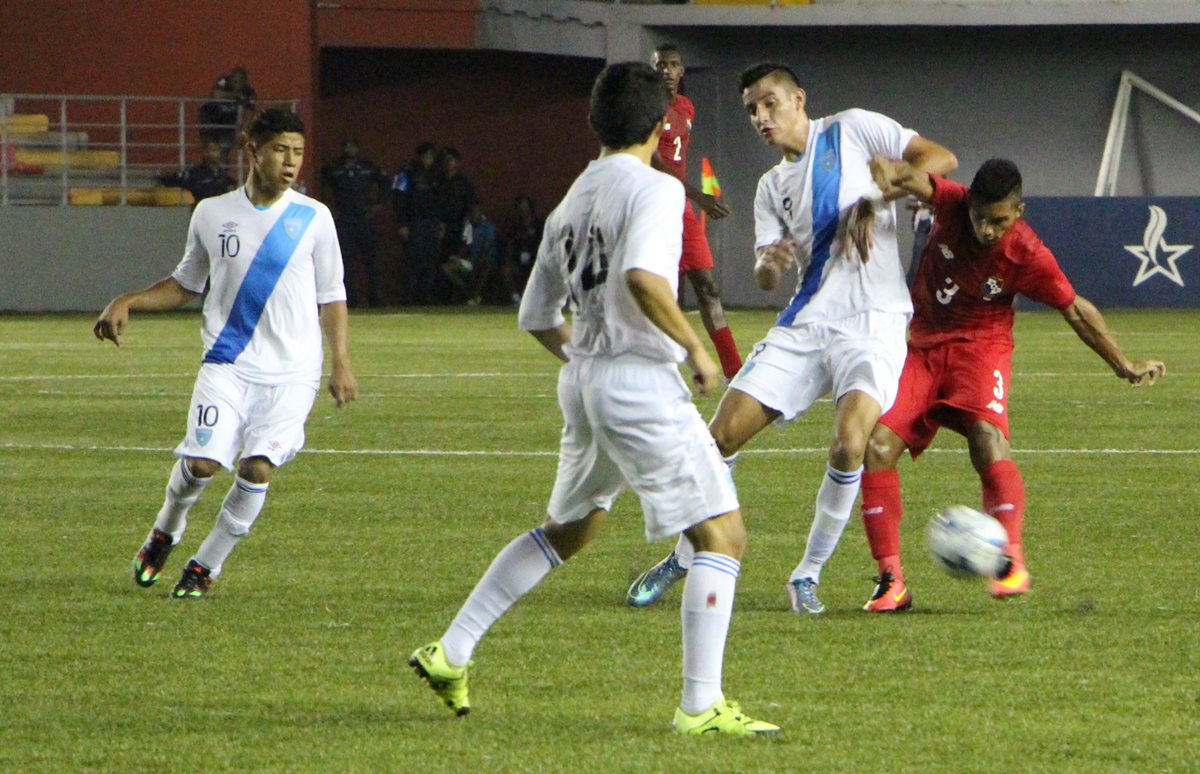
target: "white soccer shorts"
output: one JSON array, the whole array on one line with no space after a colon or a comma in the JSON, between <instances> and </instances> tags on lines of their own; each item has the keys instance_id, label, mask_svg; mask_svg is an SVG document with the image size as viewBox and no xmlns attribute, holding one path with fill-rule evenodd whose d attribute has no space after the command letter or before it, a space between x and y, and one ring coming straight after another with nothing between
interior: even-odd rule
<instances>
[{"instance_id":1,"label":"white soccer shorts","mask_svg":"<svg viewBox=\"0 0 1200 774\"><path fill-rule=\"evenodd\" d=\"M832 390L835 401L852 390L862 391L876 400L884 413L894 404L906 354L907 314L868 311L842 320L806 323L791 327L773 327L764 339L758 343L729 387L748 394L762 404L781 413L781 421L789 422L803 415L818 399Z\"/></svg>"},{"instance_id":2,"label":"white soccer shorts","mask_svg":"<svg viewBox=\"0 0 1200 774\"><path fill-rule=\"evenodd\" d=\"M304 424L315 400L319 383L294 383L282 385L263 385L248 382L238 376L234 367L223 364L202 364L193 390L185 437L175 450L175 455L213 459L230 471L237 459L263 455L277 468L292 459L305 444Z\"/></svg>"},{"instance_id":3,"label":"white soccer shorts","mask_svg":"<svg viewBox=\"0 0 1200 774\"><path fill-rule=\"evenodd\" d=\"M699 522L738 509L737 494L730 475L676 365L627 355L616 358L578 358L561 368L557 392L564 419L557 476L548 507L548 516L561 525L579 520L598 508L609 510L626 482L641 499L647 540L658 540L677 534Z\"/></svg>"}]
</instances>

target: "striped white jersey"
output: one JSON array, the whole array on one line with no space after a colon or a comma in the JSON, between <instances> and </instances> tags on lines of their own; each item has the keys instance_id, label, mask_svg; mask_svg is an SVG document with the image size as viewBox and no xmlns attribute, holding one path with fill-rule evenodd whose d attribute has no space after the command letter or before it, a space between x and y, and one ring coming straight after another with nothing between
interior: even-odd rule
<instances>
[{"instance_id":1,"label":"striped white jersey","mask_svg":"<svg viewBox=\"0 0 1200 774\"><path fill-rule=\"evenodd\" d=\"M916 133L884 115L855 108L811 121L805 153L794 161L783 160L759 179L755 203L755 249L789 237L795 241L799 273L796 292L775 323L785 327L808 322L841 319L869 310L911 314L912 307L897 243L897 224L894 204L887 204L875 219L870 261L864 265L856 254L848 260L843 253L844 226L849 210L860 198L879 192L870 175L869 162L876 153L899 159Z\"/></svg>"},{"instance_id":2,"label":"striped white jersey","mask_svg":"<svg viewBox=\"0 0 1200 774\"><path fill-rule=\"evenodd\" d=\"M564 322L563 307L568 304L572 313L572 338L564 350L569 357L610 357L631 353L659 362L682 362L686 353L644 315L627 286L624 274L633 269L642 269L665 278L677 293L685 189L676 178L653 169L628 153L614 153L591 162L546 221L536 262L520 306L519 323L522 330L548 330Z\"/></svg>"},{"instance_id":3,"label":"striped white jersey","mask_svg":"<svg viewBox=\"0 0 1200 774\"><path fill-rule=\"evenodd\" d=\"M242 378L252 383L275 384L320 380L323 354L318 305L345 300L342 258L332 217L326 205L290 189L271 206L261 209L252 204L244 187L226 194L202 200L196 207L191 220L184 256L172 275L184 288L199 293L208 288L203 310L204 363L230 364Z\"/></svg>"}]
</instances>

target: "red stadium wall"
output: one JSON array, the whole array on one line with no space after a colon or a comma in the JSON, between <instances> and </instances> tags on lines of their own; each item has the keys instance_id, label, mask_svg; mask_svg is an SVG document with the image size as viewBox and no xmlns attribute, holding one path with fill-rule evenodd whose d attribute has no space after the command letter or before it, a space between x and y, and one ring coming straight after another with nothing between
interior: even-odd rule
<instances>
[{"instance_id":1,"label":"red stadium wall","mask_svg":"<svg viewBox=\"0 0 1200 774\"><path fill-rule=\"evenodd\" d=\"M344 135L358 138L364 154L391 173L411 159L415 146L423 140L456 147L463 155L463 168L474 184L490 217L499 224L508 223L512 198L520 192L532 195L542 215L558 202L573 178L599 150L586 122L590 84L603 65L597 60L485 51L330 49L321 52L318 120L322 128L319 148L321 159L335 158Z\"/></svg>"},{"instance_id":2,"label":"red stadium wall","mask_svg":"<svg viewBox=\"0 0 1200 774\"><path fill-rule=\"evenodd\" d=\"M240 63L250 71L251 83L261 97L297 97L310 105L313 78L311 13L309 0L250 0L238 3L221 0L7 0L0 2L0 91L28 93L133 94L164 96L207 96L216 77Z\"/></svg>"}]
</instances>

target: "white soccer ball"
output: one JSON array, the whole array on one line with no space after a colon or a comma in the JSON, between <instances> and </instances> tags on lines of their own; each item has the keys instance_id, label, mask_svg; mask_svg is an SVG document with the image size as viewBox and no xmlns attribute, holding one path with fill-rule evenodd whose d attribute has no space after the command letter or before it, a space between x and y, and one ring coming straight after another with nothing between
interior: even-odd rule
<instances>
[{"instance_id":1,"label":"white soccer ball","mask_svg":"<svg viewBox=\"0 0 1200 774\"><path fill-rule=\"evenodd\" d=\"M949 574L960 577L981 576L991 578L999 577L1007 567L1009 560L1006 554L1008 541L1005 529L996 519L967 506L953 505L939 511L929 523L927 529L927 549L934 562Z\"/></svg>"}]
</instances>

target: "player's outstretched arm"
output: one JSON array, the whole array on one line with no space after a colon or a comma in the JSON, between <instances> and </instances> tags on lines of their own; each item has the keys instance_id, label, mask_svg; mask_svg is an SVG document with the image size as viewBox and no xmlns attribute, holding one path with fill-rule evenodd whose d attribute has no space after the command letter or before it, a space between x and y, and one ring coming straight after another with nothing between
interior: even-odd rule
<instances>
[{"instance_id":1,"label":"player's outstretched arm","mask_svg":"<svg viewBox=\"0 0 1200 774\"><path fill-rule=\"evenodd\" d=\"M870 169L874 181L884 194L884 199L893 199L908 195L913 195L924 201L928 201L933 195L933 184L928 172L918 169L904 159L890 159L882 155L877 155L870 161Z\"/></svg>"},{"instance_id":2,"label":"player's outstretched arm","mask_svg":"<svg viewBox=\"0 0 1200 774\"><path fill-rule=\"evenodd\" d=\"M927 173L944 176L954 171L958 166L958 161L954 153L939 144L921 136L915 136L910 141L904 151L902 159L915 169Z\"/></svg>"},{"instance_id":3,"label":"player's outstretched arm","mask_svg":"<svg viewBox=\"0 0 1200 774\"><path fill-rule=\"evenodd\" d=\"M331 371L328 386L329 391L339 408L356 399L358 391L358 385L351 368L348 346L348 312L346 302L340 301L319 305L321 327L330 346Z\"/></svg>"},{"instance_id":4,"label":"player's outstretched arm","mask_svg":"<svg viewBox=\"0 0 1200 774\"><path fill-rule=\"evenodd\" d=\"M693 373L693 379L701 395L708 395L720 384L721 372L679 307L667 279L651 272L640 269L631 269L625 273L625 281L638 306L651 322L687 351L687 362Z\"/></svg>"},{"instance_id":5,"label":"player's outstretched arm","mask_svg":"<svg viewBox=\"0 0 1200 774\"><path fill-rule=\"evenodd\" d=\"M147 288L117 296L103 310L93 328L93 332L98 340L112 340L116 346L121 346L124 329L127 325L130 313L134 311L167 311L179 308L200 295L184 288L172 277L168 277Z\"/></svg>"},{"instance_id":6,"label":"player's outstretched arm","mask_svg":"<svg viewBox=\"0 0 1200 774\"><path fill-rule=\"evenodd\" d=\"M1060 312L1079 337L1105 361L1119 377L1137 385L1145 384L1152 385L1167 372L1163 361L1153 360L1130 361L1123 354L1115 340L1111 335L1099 310L1088 299L1077 295L1075 301Z\"/></svg>"}]
</instances>

